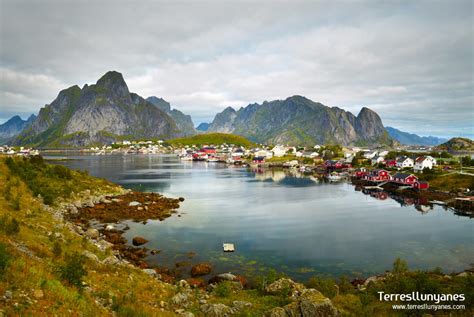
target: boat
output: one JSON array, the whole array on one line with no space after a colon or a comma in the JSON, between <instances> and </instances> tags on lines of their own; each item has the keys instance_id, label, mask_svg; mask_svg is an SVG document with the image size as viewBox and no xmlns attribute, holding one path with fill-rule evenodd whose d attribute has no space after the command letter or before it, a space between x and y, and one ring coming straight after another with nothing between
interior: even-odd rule
<instances>
[{"instance_id":1,"label":"boat","mask_svg":"<svg viewBox=\"0 0 474 317\"><path fill-rule=\"evenodd\" d=\"M336 173L332 173L329 175L328 176L329 181L338 181L342 179L342 176Z\"/></svg>"}]
</instances>

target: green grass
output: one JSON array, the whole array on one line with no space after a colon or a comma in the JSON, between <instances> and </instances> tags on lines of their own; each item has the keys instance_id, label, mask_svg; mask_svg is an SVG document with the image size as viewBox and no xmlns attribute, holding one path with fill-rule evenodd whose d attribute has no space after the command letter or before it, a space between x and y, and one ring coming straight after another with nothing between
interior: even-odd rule
<instances>
[{"instance_id":1,"label":"green grass","mask_svg":"<svg viewBox=\"0 0 474 317\"><path fill-rule=\"evenodd\" d=\"M243 137L238 135L221 133L205 133L183 138L172 139L167 141L167 143L174 146L181 145L212 145L233 144L239 146L243 146L249 148L256 145L255 144Z\"/></svg>"}]
</instances>

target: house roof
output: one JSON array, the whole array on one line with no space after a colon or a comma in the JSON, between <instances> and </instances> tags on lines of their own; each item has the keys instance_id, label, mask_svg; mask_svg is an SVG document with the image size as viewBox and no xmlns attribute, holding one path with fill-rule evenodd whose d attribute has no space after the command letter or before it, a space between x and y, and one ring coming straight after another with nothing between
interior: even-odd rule
<instances>
[{"instance_id":1,"label":"house roof","mask_svg":"<svg viewBox=\"0 0 474 317\"><path fill-rule=\"evenodd\" d=\"M396 173L397 174L393 175L393 178L399 178L404 179L410 176L412 176L417 177L412 174L402 173Z\"/></svg>"}]
</instances>

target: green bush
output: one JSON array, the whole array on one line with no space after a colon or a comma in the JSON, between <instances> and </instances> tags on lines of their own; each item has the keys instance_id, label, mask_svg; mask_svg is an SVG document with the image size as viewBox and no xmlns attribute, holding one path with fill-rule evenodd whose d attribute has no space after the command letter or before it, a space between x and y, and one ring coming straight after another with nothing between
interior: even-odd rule
<instances>
[{"instance_id":1,"label":"green bush","mask_svg":"<svg viewBox=\"0 0 474 317\"><path fill-rule=\"evenodd\" d=\"M216 295L216 296L225 298L230 296L232 291L232 286L231 282L227 281L223 281L223 282L217 284L214 290L214 292Z\"/></svg>"},{"instance_id":2,"label":"green bush","mask_svg":"<svg viewBox=\"0 0 474 317\"><path fill-rule=\"evenodd\" d=\"M59 274L62 279L75 286L81 289L82 285L82 278L88 273L84 267L85 259L86 258L78 253L74 253L67 256L65 264L59 268Z\"/></svg>"},{"instance_id":3,"label":"green bush","mask_svg":"<svg viewBox=\"0 0 474 317\"><path fill-rule=\"evenodd\" d=\"M57 257L61 256L62 252L62 248L60 243L57 241L55 241L53 245L52 251L54 256Z\"/></svg>"},{"instance_id":4,"label":"green bush","mask_svg":"<svg viewBox=\"0 0 474 317\"><path fill-rule=\"evenodd\" d=\"M0 230L7 234L8 235L14 235L18 234L20 230L20 226L18 221L14 218L11 218L5 215L0 219Z\"/></svg>"},{"instance_id":5,"label":"green bush","mask_svg":"<svg viewBox=\"0 0 474 317\"><path fill-rule=\"evenodd\" d=\"M5 244L0 242L0 277L3 278L5 273L5 271L8 265L11 260L11 256L7 249Z\"/></svg>"},{"instance_id":6,"label":"green bush","mask_svg":"<svg viewBox=\"0 0 474 317\"><path fill-rule=\"evenodd\" d=\"M313 277L312 277L308 280L307 285L309 288L313 288L319 291L324 295L329 298L332 298L337 295L336 281L334 279L326 277L320 276L315 276Z\"/></svg>"}]
</instances>

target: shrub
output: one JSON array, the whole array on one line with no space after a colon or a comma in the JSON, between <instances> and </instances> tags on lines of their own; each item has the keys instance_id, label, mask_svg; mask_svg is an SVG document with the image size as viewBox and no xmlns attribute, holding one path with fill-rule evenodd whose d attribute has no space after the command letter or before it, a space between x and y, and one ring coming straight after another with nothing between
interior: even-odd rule
<instances>
[{"instance_id":1,"label":"shrub","mask_svg":"<svg viewBox=\"0 0 474 317\"><path fill-rule=\"evenodd\" d=\"M4 215L0 220L0 230L4 232L8 235L16 235L20 230L20 226L18 221L14 218L9 218L8 216Z\"/></svg>"},{"instance_id":2,"label":"shrub","mask_svg":"<svg viewBox=\"0 0 474 317\"><path fill-rule=\"evenodd\" d=\"M62 249L61 244L57 241L55 241L53 245L53 249L52 250L53 254L55 257L59 257L62 253Z\"/></svg>"},{"instance_id":3,"label":"shrub","mask_svg":"<svg viewBox=\"0 0 474 317\"><path fill-rule=\"evenodd\" d=\"M232 286L231 282L227 281L224 281L220 283L215 287L214 292L218 297L229 297L232 291Z\"/></svg>"},{"instance_id":4,"label":"shrub","mask_svg":"<svg viewBox=\"0 0 474 317\"><path fill-rule=\"evenodd\" d=\"M0 242L0 277L3 278L6 269L11 259L11 256L7 249L5 244Z\"/></svg>"},{"instance_id":5,"label":"shrub","mask_svg":"<svg viewBox=\"0 0 474 317\"><path fill-rule=\"evenodd\" d=\"M85 257L76 252L67 256L65 264L60 267L59 270L60 277L64 280L73 285L80 288L82 287L82 278L88 273L84 267Z\"/></svg>"},{"instance_id":6,"label":"shrub","mask_svg":"<svg viewBox=\"0 0 474 317\"><path fill-rule=\"evenodd\" d=\"M337 291L336 284L335 280L331 278L327 278L322 276L314 276L309 279L307 285L309 288L313 288L319 291L324 295L329 298L332 298L337 295Z\"/></svg>"},{"instance_id":7,"label":"shrub","mask_svg":"<svg viewBox=\"0 0 474 317\"><path fill-rule=\"evenodd\" d=\"M394 262L392 272L395 274L400 274L404 273L408 271L408 265L406 261L399 258L397 258Z\"/></svg>"}]
</instances>

